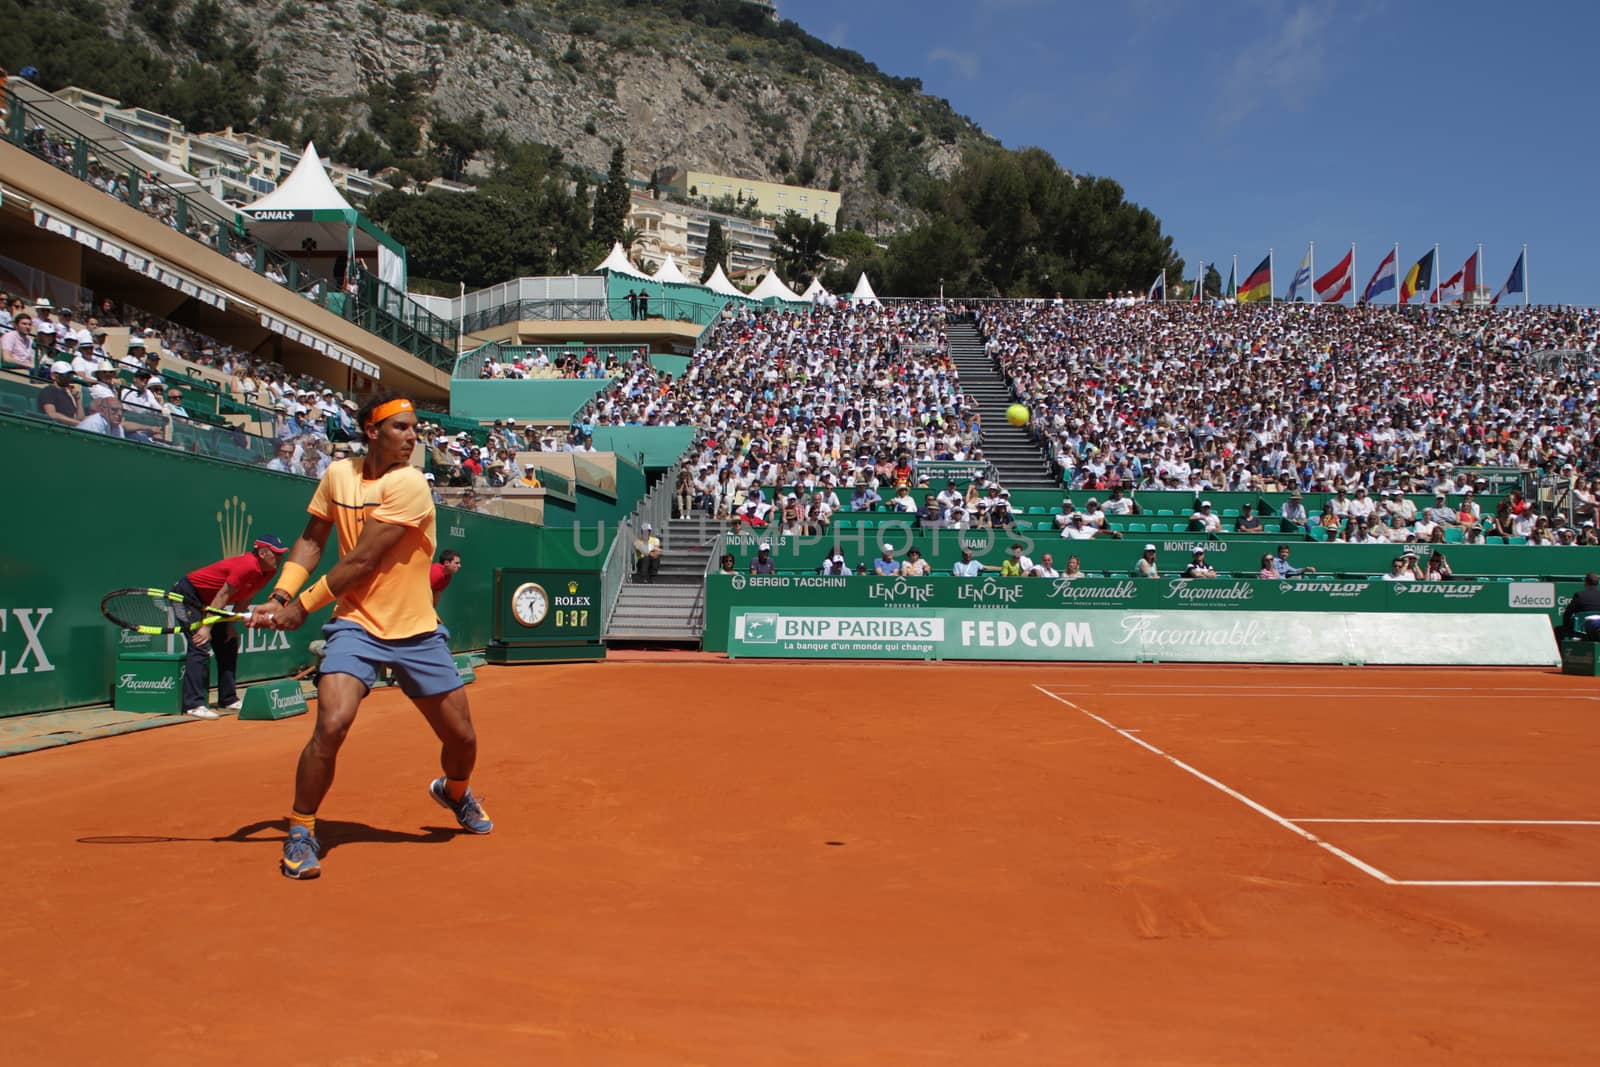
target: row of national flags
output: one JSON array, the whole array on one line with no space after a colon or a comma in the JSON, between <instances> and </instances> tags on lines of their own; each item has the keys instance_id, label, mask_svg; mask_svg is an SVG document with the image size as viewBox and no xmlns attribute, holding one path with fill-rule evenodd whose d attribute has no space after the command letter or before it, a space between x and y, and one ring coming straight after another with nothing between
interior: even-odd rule
<instances>
[{"instance_id":1,"label":"row of national flags","mask_svg":"<svg viewBox=\"0 0 1600 1067\"><path fill-rule=\"evenodd\" d=\"M1386 293L1395 292L1395 304L1408 304L1425 296L1427 303L1445 304L1479 300L1476 294L1483 290L1482 249L1480 245L1450 278L1440 278L1438 245L1426 252L1402 276L1399 272L1399 247L1397 243L1382 259L1355 303L1370 304ZM1355 295L1355 245L1328 271L1315 276L1315 247L1312 243L1293 275L1283 301L1294 302L1309 289L1316 302L1333 303ZM1274 253L1270 253L1240 281L1237 256L1221 296L1234 298L1239 303L1267 302L1273 300L1274 278ZM1523 246L1504 284L1488 302L1497 306L1505 297L1520 295L1525 305L1529 301L1526 274L1527 245ZM1164 270L1149 289L1149 300L1166 299L1166 274ZM1201 263L1196 278L1203 278L1209 264ZM1198 282L1194 290L1196 300L1203 289Z\"/></svg>"}]
</instances>

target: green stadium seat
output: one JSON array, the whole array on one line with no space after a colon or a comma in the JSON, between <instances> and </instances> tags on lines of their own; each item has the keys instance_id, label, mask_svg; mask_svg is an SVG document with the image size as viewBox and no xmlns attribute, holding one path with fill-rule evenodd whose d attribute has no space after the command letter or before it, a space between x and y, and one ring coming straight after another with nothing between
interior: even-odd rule
<instances>
[{"instance_id":1,"label":"green stadium seat","mask_svg":"<svg viewBox=\"0 0 1600 1067\"><path fill-rule=\"evenodd\" d=\"M1123 529L1128 532L1135 532L1140 533L1147 532L1147 523L1129 522Z\"/></svg>"},{"instance_id":2,"label":"green stadium seat","mask_svg":"<svg viewBox=\"0 0 1600 1067\"><path fill-rule=\"evenodd\" d=\"M1221 517L1226 518L1235 518L1239 517L1240 513L1239 509L1224 509L1221 513Z\"/></svg>"},{"instance_id":3,"label":"green stadium seat","mask_svg":"<svg viewBox=\"0 0 1600 1067\"><path fill-rule=\"evenodd\" d=\"M1445 531L1445 539L1447 543L1456 544L1464 543L1464 531L1458 527L1447 527Z\"/></svg>"},{"instance_id":4,"label":"green stadium seat","mask_svg":"<svg viewBox=\"0 0 1600 1067\"><path fill-rule=\"evenodd\" d=\"M1150 523L1150 533L1169 533L1169 524L1163 523Z\"/></svg>"},{"instance_id":5,"label":"green stadium seat","mask_svg":"<svg viewBox=\"0 0 1600 1067\"><path fill-rule=\"evenodd\" d=\"M1166 517L1175 517L1178 513L1172 509L1158 509L1153 513L1157 516Z\"/></svg>"}]
</instances>

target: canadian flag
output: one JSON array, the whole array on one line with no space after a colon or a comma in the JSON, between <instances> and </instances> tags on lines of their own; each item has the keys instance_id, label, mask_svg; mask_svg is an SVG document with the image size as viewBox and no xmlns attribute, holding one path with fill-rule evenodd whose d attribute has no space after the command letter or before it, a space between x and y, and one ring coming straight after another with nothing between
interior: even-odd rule
<instances>
[{"instance_id":1,"label":"canadian flag","mask_svg":"<svg viewBox=\"0 0 1600 1067\"><path fill-rule=\"evenodd\" d=\"M1353 262L1354 248L1333 268L1314 282L1314 289L1319 300L1323 302L1334 302L1340 300L1350 293L1353 285Z\"/></svg>"}]
</instances>

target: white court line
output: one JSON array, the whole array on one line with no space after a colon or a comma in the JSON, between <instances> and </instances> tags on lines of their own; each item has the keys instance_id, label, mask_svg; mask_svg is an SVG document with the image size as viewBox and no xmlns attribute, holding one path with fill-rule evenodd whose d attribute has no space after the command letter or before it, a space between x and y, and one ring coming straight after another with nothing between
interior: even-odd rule
<instances>
[{"instance_id":1,"label":"white court line","mask_svg":"<svg viewBox=\"0 0 1600 1067\"><path fill-rule=\"evenodd\" d=\"M1600 888L1600 881L1553 881L1531 880L1514 881L1508 880L1396 880L1393 885L1404 887L1577 887Z\"/></svg>"},{"instance_id":2,"label":"white court line","mask_svg":"<svg viewBox=\"0 0 1600 1067\"><path fill-rule=\"evenodd\" d=\"M1394 821L1398 824L1413 825L1600 825L1600 819L1290 819L1290 822L1359 822L1363 824L1389 824Z\"/></svg>"},{"instance_id":3,"label":"white court line","mask_svg":"<svg viewBox=\"0 0 1600 1067\"><path fill-rule=\"evenodd\" d=\"M1320 693L1353 693L1416 693L1416 686L1394 685L1279 685L1277 689L1311 689ZM1548 693L1552 696L1565 696L1565 689L1504 688L1493 689L1472 685L1451 686L1431 685L1426 687L1429 693ZM1146 689L1194 689L1194 685L1166 685L1157 681L1136 681L1133 688ZM1065 693L1091 693L1091 689L1080 686L1053 686ZM1230 686L1215 686L1219 689L1247 689L1251 687L1241 684ZM1034 685L1044 693L1051 693L1050 689ZM1176 668L1183 664L1173 664Z\"/></svg>"},{"instance_id":4,"label":"white court line","mask_svg":"<svg viewBox=\"0 0 1600 1067\"><path fill-rule=\"evenodd\" d=\"M1295 697L1301 699L1345 699L1349 694L1342 690L1330 690L1318 693L1279 690L1210 688L1203 690L1165 691L1160 692L1115 690L1108 691L1088 690L1067 690L1084 696L1101 697L1201 697L1207 696L1230 697L1269 696ZM1433 690L1398 689L1390 691L1364 691L1364 695L1382 698L1388 696L1418 699L1427 697ZM1494 693L1449 692L1448 700L1481 699L1502 700L1511 698ZM1600 701L1600 696L1561 693L1549 694L1544 700L1569 700Z\"/></svg>"},{"instance_id":5,"label":"white court line","mask_svg":"<svg viewBox=\"0 0 1600 1067\"><path fill-rule=\"evenodd\" d=\"M1264 806L1138 737L1080 706L1040 686L1034 685L1036 690L1103 725L1137 745L1161 757L1182 770L1308 841L1314 844L1366 874L1386 884L1395 885L1397 881L1384 872L1335 846Z\"/></svg>"}]
</instances>

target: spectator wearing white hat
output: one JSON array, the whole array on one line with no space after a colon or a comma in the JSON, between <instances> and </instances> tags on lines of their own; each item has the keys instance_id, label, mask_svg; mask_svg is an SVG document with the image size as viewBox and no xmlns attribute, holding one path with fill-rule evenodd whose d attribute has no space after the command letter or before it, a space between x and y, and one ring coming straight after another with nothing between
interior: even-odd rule
<instances>
[{"instance_id":1,"label":"spectator wearing white hat","mask_svg":"<svg viewBox=\"0 0 1600 1067\"><path fill-rule=\"evenodd\" d=\"M47 321L40 321L34 331L34 342L32 350L34 362L29 368L34 378L48 378L50 365L55 361L57 348L57 328L55 324Z\"/></svg>"},{"instance_id":2,"label":"spectator wearing white hat","mask_svg":"<svg viewBox=\"0 0 1600 1067\"><path fill-rule=\"evenodd\" d=\"M76 427L79 422L79 406L75 397L72 364L57 359L51 366L51 384L40 390L36 397L36 408L40 414L65 425Z\"/></svg>"},{"instance_id":3,"label":"spectator wearing white hat","mask_svg":"<svg viewBox=\"0 0 1600 1067\"><path fill-rule=\"evenodd\" d=\"M1132 575L1135 577L1155 579L1161 577L1157 563L1157 546L1148 542L1144 546L1140 557L1133 568Z\"/></svg>"},{"instance_id":4,"label":"spectator wearing white hat","mask_svg":"<svg viewBox=\"0 0 1600 1067\"><path fill-rule=\"evenodd\" d=\"M84 381L91 380L95 368L100 360L94 350L92 337L87 336L87 331L80 331L74 350L69 354L63 353L64 357L70 359L74 375Z\"/></svg>"},{"instance_id":5,"label":"spectator wearing white hat","mask_svg":"<svg viewBox=\"0 0 1600 1067\"><path fill-rule=\"evenodd\" d=\"M127 344L126 353L118 362L118 369L132 372L145 368L145 340L136 332L131 334Z\"/></svg>"},{"instance_id":6,"label":"spectator wearing white hat","mask_svg":"<svg viewBox=\"0 0 1600 1067\"><path fill-rule=\"evenodd\" d=\"M1190 517L1190 531L1195 532L1203 532L1207 534L1221 533L1222 523L1220 517L1214 513L1212 501L1206 500L1201 502L1199 507Z\"/></svg>"}]
</instances>

